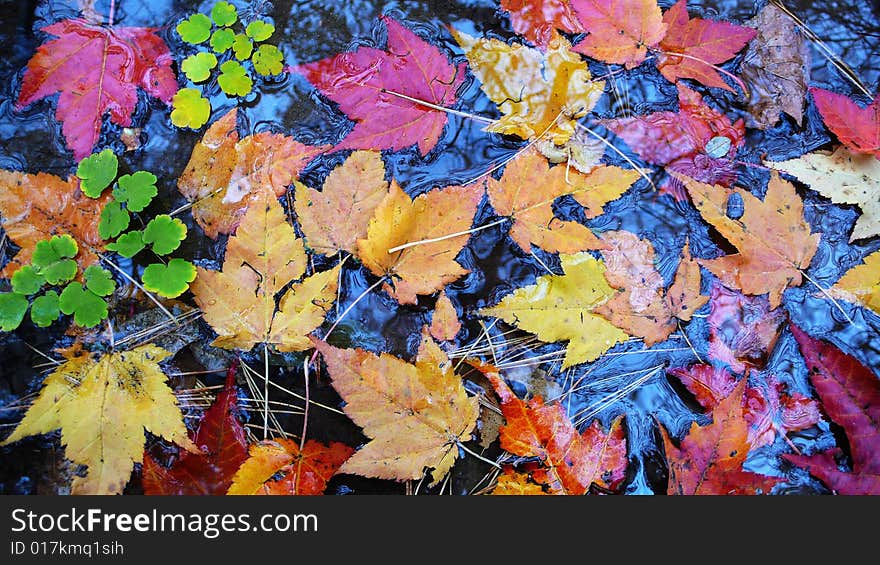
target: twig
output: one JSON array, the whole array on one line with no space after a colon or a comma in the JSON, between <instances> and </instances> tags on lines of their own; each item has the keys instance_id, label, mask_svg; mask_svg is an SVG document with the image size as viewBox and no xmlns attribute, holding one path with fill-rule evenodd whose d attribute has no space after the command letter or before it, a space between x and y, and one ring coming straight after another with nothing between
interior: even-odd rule
<instances>
[{"instance_id":1,"label":"twig","mask_svg":"<svg viewBox=\"0 0 880 565\"><path fill-rule=\"evenodd\" d=\"M152 293L147 290L120 267L101 253L97 256L104 262L111 266L125 278L143 292L179 329L180 325L177 319Z\"/></svg>"},{"instance_id":2,"label":"twig","mask_svg":"<svg viewBox=\"0 0 880 565\"><path fill-rule=\"evenodd\" d=\"M457 237L474 233L499 225L509 220L506 217L491 223L468 230L460 231L435 238L425 239L396 246L388 250L387 253L390 254L412 247L424 244L434 243Z\"/></svg>"}]
</instances>

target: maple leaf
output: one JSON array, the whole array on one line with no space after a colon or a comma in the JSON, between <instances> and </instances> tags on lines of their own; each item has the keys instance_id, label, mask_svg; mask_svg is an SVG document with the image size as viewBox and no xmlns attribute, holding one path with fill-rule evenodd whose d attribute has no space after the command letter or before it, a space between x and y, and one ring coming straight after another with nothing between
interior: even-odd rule
<instances>
[{"instance_id":1,"label":"maple leaf","mask_svg":"<svg viewBox=\"0 0 880 565\"><path fill-rule=\"evenodd\" d=\"M399 150L417 144L422 155L426 155L437 143L447 122L446 113L391 94L388 90L438 106L451 107L456 101L456 92L465 79L464 64L452 65L444 54L393 19L382 16L382 21L386 24L388 41L385 50L368 47L359 47L354 51L299 66L293 70L301 74L326 96L338 104L340 109L355 123L354 127L334 149L386 149Z\"/></svg>"},{"instance_id":2,"label":"maple leaf","mask_svg":"<svg viewBox=\"0 0 880 565\"><path fill-rule=\"evenodd\" d=\"M500 5L502 10L507 11L514 31L518 34L523 36L535 45L543 48L548 47L557 34L556 29L569 33L577 33L582 31L580 23L575 17L568 0L501 0Z\"/></svg>"},{"instance_id":3,"label":"maple leaf","mask_svg":"<svg viewBox=\"0 0 880 565\"><path fill-rule=\"evenodd\" d=\"M67 19L45 27L41 30L57 38L40 46L28 64L16 105L19 110L32 103L60 91L55 116L62 124L62 132L77 161L89 155L100 134L103 115L109 112L111 121L119 126L128 127L137 102L137 87L141 88L168 105L179 87L171 67L173 60L166 44L155 32L155 28L95 26L81 19Z\"/></svg>"},{"instance_id":4,"label":"maple leaf","mask_svg":"<svg viewBox=\"0 0 880 565\"><path fill-rule=\"evenodd\" d=\"M592 80L587 64L575 53L571 51L569 42L561 36L554 37L544 52L516 43L508 44L497 39L475 38L453 29L452 34L464 51L472 71L480 81L482 90L498 107L503 117L486 127L486 131L528 139L545 137L557 145L565 144L574 132L577 119L583 117L595 106L604 89L604 82Z\"/></svg>"},{"instance_id":5,"label":"maple leaf","mask_svg":"<svg viewBox=\"0 0 880 565\"><path fill-rule=\"evenodd\" d=\"M697 262L690 257L689 247L687 242L682 251L682 257L675 279L668 292L665 291L663 278L655 269L654 249L650 242L626 231L608 231L601 236L607 247L601 251L606 266L605 277L609 284L621 292L594 310L630 335L641 337L649 347L668 338L677 327L677 319L688 321L692 314L707 301L708 297L700 295L700 271Z\"/></svg>"},{"instance_id":6,"label":"maple leaf","mask_svg":"<svg viewBox=\"0 0 880 565\"><path fill-rule=\"evenodd\" d=\"M196 453L183 451L170 468L163 467L148 453L144 454L142 481L144 492L148 495L224 495L232 482L232 477L247 457L248 445L244 428L239 421L236 414L238 410L234 368L229 368L224 389L218 394L211 406L204 414L196 431L191 434L191 441L200 451Z\"/></svg>"},{"instance_id":7,"label":"maple leaf","mask_svg":"<svg viewBox=\"0 0 880 565\"><path fill-rule=\"evenodd\" d=\"M663 15L663 21L667 26L667 32L659 44L662 51L657 60L657 69L672 83L684 77L695 80L706 86L734 91L722 78L713 66L726 62L744 47L756 34L755 30L726 22L688 17L686 0L680 0Z\"/></svg>"},{"instance_id":8,"label":"maple leaf","mask_svg":"<svg viewBox=\"0 0 880 565\"><path fill-rule=\"evenodd\" d=\"M604 432L596 420L582 432L578 432L567 415L563 406L557 402L547 405L538 395L527 402L516 397L495 368L481 363L471 363L489 379L501 402L501 407L506 423L500 430L501 447L512 454L527 457L538 457L542 468L532 471L531 476L537 483L546 485L551 493L558 494L581 495L586 494L592 484L609 489L615 488L623 479L627 462L625 434L619 419L614 422L608 432Z\"/></svg>"},{"instance_id":9,"label":"maple leaf","mask_svg":"<svg viewBox=\"0 0 880 565\"><path fill-rule=\"evenodd\" d=\"M744 373L747 367L761 368L765 365L768 355L774 348L783 324L787 317L783 309L771 309L768 299L762 296L748 297L739 292L730 290L719 284L713 284L710 290L710 310L706 320L710 331L708 352L712 358L727 364L737 373Z\"/></svg>"},{"instance_id":10,"label":"maple leaf","mask_svg":"<svg viewBox=\"0 0 880 565\"><path fill-rule=\"evenodd\" d=\"M748 115L746 119L746 126L767 129L778 122L783 112L787 113L800 125L803 118L803 107L810 78L811 59L809 47L794 21L773 3L768 3L757 15L745 24L756 29L757 35L750 43L743 58L740 75L749 88Z\"/></svg>"},{"instance_id":11,"label":"maple leaf","mask_svg":"<svg viewBox=\"0 0 880 565\"><path fill-rule=\"evenodd\" d=\"M837 204L856 204L862 212L853 229L849 242L880 235L880 161L869 155L853 153L841 145L833 153L818 151L803 155L799 158L781 162L763 161L766 166L792 175L805 184Z\"/></svg>"},{"instance_id":12,"label":"maple leaf","mask_svg":"<svg viewBox=\"0 0 880 565\"><path fill-rule=\"evenodd\" d=\"M46 173L29 174L18 172L0 170L0 223L11 241L21 248L0 273L4 277L9 277L24 264L29 262L38 242L45 240L56 234L70 235L76 240L79 250L76 259L82 269L98 261L97 253L103 251L103 241L98 232L99 219L104 207L111 197L109 193L97 199L89 198L81 192L79 179L73 175L66 180Z\"/></svg>"},{"instance_id":13,"label":"maple leaf","mask_svg":"<svg viewBox=\"0 0 880 565\"><path fill-rule=\"evenodd\" d=\"M863 109L848 97L818 88L812 87L810 91L826 126L836 135L843 145L853 152L871 154L880 159L880 94L875 98L873 102Z\"/></svg>"},{"instance_id":14,"label":"maple leaf","mask_svg":"<svg viewBox=\"0 0 880 565\"><path fill-rule=\"evenodd\" d=\"M573 221L565 221L556 217L553 210L553 202L559 197L570 195L587 207L586 215L589 219L601 215L604 204L621 196L639 177L639 172L611 166L599 166L588 175L559 166L550 168L546 159L532 148L521 153L508 163L500 180L489 177L487 181L487 190L491 204L498 214L512 218L510 237L526 252L530 252L532 243L548 252L573 253L603 247L601 242L588 227Z\"/></svg>"},{"instance_id":15,"label":"maple leaf","mask_svg":"<svg viewBox=\"0 0 880 565\"><path fill-rule=\"evenodd\" d=\"M765 386L747 385L743 398L744 418L749 425L748 442L754 449L774 442L777 433L783 435L790 431L800 431L815 425L819 419L819 408L817 402L797 393L789 395L784 392L784 385L771 376L766 379ZM737 380L729 370L702 364L670 369L669 373L679 378L688 390L692 393L703 408L711 411L736 388Z\"/></svg>"},{"instance_id":16,"label":"maple leaf","mask_svg":"<svg viewBox=\"0 0 880 565\"><path fill-rule=\"evenodd\" d=\"M647 162L665 167L667 172L679 172L702 182L731 186L737 175L733 159L745 140L745 129L741 119L732 124L726 116L703 103L702 96L678 83L680 112L663 111L643 116L639 116L599 121L626 142L637 154ZM666 186L678 200L684 198L677 192L681 185L673 180L672 186ZM722 140L721 151L717 151L712 147L713 140Z\"/></svg>"},{"instance_id":17,"label":"maple leaf","mask_svg":"<svg viewBox=\"0 0 880 565\"><path fill-rule=\"evenodd\" d=\"M196 302L203 312L204 318L219 335L211 345L228 349L249 350L258 343L274 345L279 351L302 351L311 347L307 335L323 323L324 317L335 299L340 266L309 276L294 284L285 292L276 310L276 295L291 282L299 279L305 274L307 263L303 241L296 237L293 227L286 222L283 210L271 191L263 190L244 216L234 235L227 242L222 272L200 268L191 288Z\"/></svg>"},{"instance_id":18,"label":"maple leaf","mask_svg":"<svg viewBox=\"0 0 880 565\"><path fill-rule=\"evenodd\" d=\"M743 400L746 383L744 378L724 400L718 403L712 413L713 424L701 427L694 422L679 447L675 446L665 428L660 426L669 472L668 495L698 495L757 494L759 490L767 494L779 479L742 470L750 448L748 441L748 425L743 416Z\"/></svg>"},{"instance_id":19,"label":"maple leaf","mask_svg":"<svg viewBox=\"0 0 880 565\"><path fill-rule=\"evenodd\" d=\"M267 440L250 447L249 456L236 473L227 494L232 495L322 495L326 489L327 483L355 450L339 442L331 442L326 445L314 440L308 440L300 451L299 443L289 439L278 438L273 440Z\"/></svg>"},{"instance_id":20,"label":"maple leaf","mask_svg":"<svg viewBox=\"0 0 880 565\"><path fill-rule=\"evenodd\" d=\"M367 228L375 210L389 192L389 183L385 181L385 168L380 153L370 151L356 151L349 156L343 164L337 167L328 175L320 192L295 181L296 190L295 211L309 248L325 255L330 255L340 250L355 254L357 240L367 237Z\"/></svg>"},{"instance_id":21,"label":"maple leaf","mask_svg":"<svg viewBox=\"0 0 880 565\"><path fill-rule=\"evenodd\" d=\"M178 189L192 204L193 218L211 239L233 231L250 205L265 188L281 196L303 168L314 158L326 150L328 146L310 146L302 144L285 135L268 132L260 132L240 139L236 129L237 109L233 108L209 127L200 141L194 148L189 161L178 180Z\"/></svg>"},{"instance_id":22,"label":"maple leaf","mask_svg":"<svg viewBox=\"0 0 880 565\"><path fill-rule=\"evenodd\" d=\"M604 276L606 266L586 252L570 255L559 255L564 275L546 275L538 278L534 285L523 287L504 297L499 304L479 310L480 316L495 316L523 330L536 334L539 339L545 342L568 341L562 367L564 369L577 364L595 360L612 346L627 339L627 334L594 312L600 306L617 293L608 284Z\"/></svg>"},{"instance_id":23,"label":"maple leaf","mask_svg":"<svg viewBox=\"0 0 880 565\"><path fill-rule=\"evenodd\" d=\"M855 266L845 273L829 291L832 296L862 305L880 314L880 251L876 251L865 257L861 264Z\"/></svg>"},{"instance_id":24,"label":"maple leaf","mask_svg":"<svg viewBox=\"0 0 880 565\"><path fill-rule=\"evenodd\" d=\"M575 51L604 62L614 64L622 64L631 69L639 65L645 60L648 50L656 47L666 34L667 26L662 17L660 8L655 0L570 0L571 6L584 29L590 34L574 47Z\"/></svg>"},{"instance_id":25,"label":"maple leaf","mask_svg":"<svg viewBox=\"0 0 880 565\"><path fill-rule=\"evenodd\" d=\"M491 492L492 495L547 495L542 486L530 480L529 474L516 471L510 466L506 466L498 478L495 486Z\"/></svg>"},{"instance_id":26,"label":"maple leaf","mask_svg":"<svg viewBox=\"0 0 880 565\"><path fill-rule=\"evenodd\" d=\"M449 341L454 340L461 328L461 324L455 307L444 291L441 291L436 303L432 316L429 331L432 337L438 341Z\"/></svg>"},{"instance_id":27,"label":"maple leaf","mask_svg":"<svg viewBox=\"0 0 880 565\"><path fill-rule=\"evenodd\" d=\"M468 396L448 357L425 333L414 365L385 353L378 355L359 349L338 349L314 339L315 346L322 354L335 389L346 403L343 409L371 440L342 465L340 472L400 481L420 479L427 468L432 470L433 487L449 472L458 454L458 445L471 439L479 412L477 398Z\"/></svg>"},{"instance_id":28,"label":"maple leaf","mask_svg":"<svg viewBox=\"0 0 880 565\"><path fill-rule=\"evenodd\" d=\"M129 479L135 463L143 461L145 430L190 450L197 449L189 439L176 399L158 363L172 354L154 345L145 345L132 350L96 356L66 351L67 359L47 377L42 390L14 431L0 445L6 445L31 435L44 434L60 428L66 457L75 463L88 466L87 475L73 478L72 490L76 494L120 494Z\"/></svg>"},{"instance_id":29,"label":"maple leaf","mask_svg":"<svg viewBox=\"0 0 880 565\"><path fill-rule=\"evenodd\" d=\"M740 252L714 259L700 260L700 264L714 274L728 287L741 289L745 294L756 295L767 293L771 309L780 306L783 291L790 286L800 286L804 273L817 249L821 234L810 234L810 224L804 219L803 203L791 183L781 179L777 173L773 172L763 201L743 189L730 190L718 185L713 186L682 176L676 176L686 187L694 204L705 220L719 231ZM730 194L739 194L744 206L744 212L738 220L727 216L727 204Z\"/></svg>"},{"instance_id":30,"label":"maple leaf","mask_svg":"<svg viewBox=\"0 0 880 565\"><path fill-rule=\"evenodd\" d=\"M412 200L393 180L388 193L376 208L368 226L366 238L357 240L357 256L372 273L378 276L391 276L391 285L386 283L384 288L402 304L416 304L417 295L431 294L470 271L454 260L467 241L477 206L484 192L476 186L452 186L432 190ZM423 242L392 252L397 246Z\"/></svg>"},{"instance_id":31,"label":"maple leaf","mask_svg":"<svg viewBox=\"0 0 880 565\"><path fill-rule=\"evenodd\" d=\"M880 494L880 388L880 382L875 374L853 357L842 352L832 345L811 337L794 325L789 326L799 345L809 371L811 381L822 402L824 412L834 421L843 426L849 444L852 463L852 472L840 472L835 457L839 450L821 453L811 457L787 454L783 455L785 459L804 468L837 493L847 495Z\"/></svg>"}]
</instances>

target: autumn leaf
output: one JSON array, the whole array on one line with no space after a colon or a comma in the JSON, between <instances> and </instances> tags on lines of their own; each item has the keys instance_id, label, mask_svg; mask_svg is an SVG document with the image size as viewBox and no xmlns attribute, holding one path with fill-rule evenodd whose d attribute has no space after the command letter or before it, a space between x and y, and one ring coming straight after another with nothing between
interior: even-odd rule
<instances>
[{"instance_id":1,"label":"autumn leaf","mask_svg":"<svg viewBox=\"0 0 880 565\"><path fill-rule=\"evenodd\" d=\"M665 167L667 172L679 172L699 181L712 184L731 185L737 176L735 164L731 161L745 141L745 129L741 119L732 124L728 117L706 105L699 94L678 83L680 112L662 111L647 115L599 121L624 141L646 162ZM679 183L672 179L673 184L667 188L679 199L683 198L676 189L681 188Z\"/></svg>"},{"instance_id":2,"label":"autumn leaf","mask_svg":"<svg viewBox=\"0 0 880 565\"><path fill-rule=\"evenodd\" d=\"M76 259L82 269L98 261L97 253L103 251L103 241L98 232L99 219L105 205L111 197L109 193L97 199L88 198L81 192L78 177L72 176L66 180L46 173L29 174L11 171L0 171L0 222L8 238L19 247L19 251L0 273L4 277L9 277L24 264L28 263L38 242L49 239L52 235L69 235L77 241L79 252Z\"/></svg>"},{"instance_id":3,"label":"autumn leaf","mask_svg":"<svg viewBox=\"0 0 880 565\"><path fill-rule=\"evenodd\" d=\"M574 15L568 0L501 0L500 5L502 10L508 12L513 29L516 33L523 36L536 46L542 48L548 47L553 39L557 36L557 29L569 33L577 33L582 31L581 25Z\"/></svg>"},{"instance_id":4,"label":"autumn leaf","mask_svg":"<svg viewBox=\"0 0 880 565\"><path fill-rule=\"evenodd\" d=\"M453 35L464 51L472 71L480 81L483 92L497 105L502 115L501 119L489 125L486 131L528 139L545 137L557 145L565 144L575 131L575 123L595 106L603 91L604 82L592 80L587 64L575 53L571 51L569 42L561 36L554 37L543 52L517 43L509 44L496 39L476 38L458 30L452 30Z\"/></svg>"},{"instance_id":5,"label":"autumn leaf","mask_svg":"<svg viewBox=\"0 0 880 565\"><path fill-rule=\"evenodd\" d=\"M655 48L667 33L667 24L663 21L660 8L655 0L570 0L570 4L582 26L589 34L586 38L575 46L574 51L606 63L615 64L622 64L631 69L641 64L646 58L647 50Z\"/></svg>"},{"instance_id":6,"label":"autumn leaf","mask_svg":"<svg viewBox=\"0 0 880 565\"><path fill-rule=\"evenodd\" d=\"M706 321L709 327L709 356L728 365L735 373L744 373L748 367L763 368L771 351L775 348L781 329L787 318L785 311L779 308L772 309L767 298L762 296L748 297L737 291L730 290L719 284L713 284L710 290L710 309Z\"/></svg>"},{"instance_id":7,"label":"autumn leaf","mask_svg":"<svg viewBox=\"0 0 880 565\"><path fill-rule=\"evenodd\" d=\"M838 449L809 457L789 454L783 455L785 459L804 468L837 493L845 495L880 495L880 397L880 382L877 375L854 358L845 354L832 345L811 337L792 324L790 328L796 339L808 367L811 381L822 402L823 410L830 419L843 427L849 444L852 467L852 472L844 472L839 469L835 456L840 454Z\"/></svg>"},{"instance_id":8,"label":"autumn leaf","mask_svg":"<svg viewBox=\"0 0 880 565\"><path fill-rule=\"evenodd\" d=\"M711 186L683 176L675 177L686 186L693 202L705 220L719 231L739 252L714 259L700 260L700 264L709 270L728 287L742 290L745 294L756 295L768 293L771 308L779 307L784 289L802 284L803 270L808 267L817 249L821 234L810 234L810 224L804 219L803 203L791 183L783 180L774 172L771 177L763 202L744 189L729 190L719 185ZM738 194L744 204L744 212L738 220L727 216L727 204L730 194Z\"/></svg>"},{"instance_id":9,"label":"autumn leaf","mask_svg":"<svg viewBox=\"0 0 880 565\"><path fill-rule=\"evenodd\" d=\"M153 28L100 26L78 19L67 19L45 27L41 31L56 37L40 47L29 62L16 105L19 110L38 100L60 91L55 116L62 124L62 132L77 161L89 155L100 135L103 116L109 111L111 123L128 128L137 103L139 87L152 96L168 104L179 88L171 66L173 60L167 46Z\"/></svg>"},{"instance_id":10,"label":"autumn leaf","mask_svg":"<svg viewBox=\"0 0 880 565\"><path fill-rule=\"evenodd\" d=\"M479 310L480 316L495 316L521 329L535 334L542 341L549 343L560 341L568 341L562 367L564 369L577 364L595 360L615 344L626 340L628 335L597 314L595 310L617 293L605 281L605 266L586 252L572 255L559 255L564 275L551 274L539 277L534 285L520 288L504 297L499 304Z\"/></svg>"},{"instance_id":11,"label":"autumn leaf","mask_svg":"<svg viewBox=\"0 0 880 565\"><path fill-rule=\"evenodd\" d=\"M536 483L531 481L528 473L515 471L511 466L505 466L504 471L499 475L495 486L491 492L492 495L547 495L542 486Z\"/></svg>"},{"instance_id":12,"label":"autumn leaf","mask_svg":"<svg viewBox=\"0 0 880 565\"><path fill-rule=\"evenodd\" d=\"M309 248L325 255L331 255L340 250L355 254L357 240L366 238L369 222L374 212L389 192L389 184L385 179L385 168L380 153L371 151L356 151L349 156L343 164L335 168L326 178L322 191L314 190L294 180L296 190L295 211Z\"/></svg>"},{"instance_id":13,"label":"autumn leaf","mask_svg":"<svg viewBox=\"0 0 880 565\"><path fill-rule=\"evenodd\" d=\"M560 196L571 195L587 208L585 212L588 218L594 218L601 214L604 204L621 196L639 177L639 172L611 166L599 166L588 175L559 166L550 168L546 160L534 148L520 153L506 165L503 175L499 180L490 177L487 181L487 191L493 207L498 214L512 218L510 236L524 252L530 252L532 244L552 253L572 253L603 247L602 243L588 227L573 221L566 221L556 217L553 210L553 204Z\"/></svg>"},{"instance_id":14,"label":"autumn leaf","mask_svg":"<svg viewBox=\"0 0 880 565\"><path fill-rule=\"evenodd\" d=\"M378 355L359 349L337 349L315 339L315 346L321 353L328 368L333 386L345 402L343 409L371 440L342 465L340 472L400 481L421 479L427 469L432 469L432 485L436 485L447 474L458 455L458 445L471 439L479 412L477 398L468 396L448 357L427 335L423 334L421 346L414 365L385 353Z\"/></svg>"},{"instance_id":15,"label":"autumn leaf","mask_svg":"<svg viewBox=\"0 0 880 565\"><path fill-rule=\"evenodd\" d=\"M270 344L280 351L301 351L312 347L307 335L321 325L336 296L339 267L309 276L294 284L285 292L276 310L276 295L291 282L302 278L306 271L307 262L303 241L296 236L292 227L286 222L283 210L271 191L263 190L244 216L234 235L227 242L222 272L199 267L197 276L191 287L197 305L202 309L204 318L219 335L211 345L228 349L250 350L256 344Z\"/></svg>"},{"instance_id":16,"label":"autumn leaf","mask_svg":"<svg viewBox=\"0 0 880 565\"><path fill-rule=\"evenodd\" d=\"M419 295L432 294L469 271L454 260L468 239L476 208L482 197L482 190L475 186L452 186L432 190L412 200L393 180L388 193L376 208L368 226L366 238L357 240L357 256L372 273L378 276L391 276L390 282L384 288L402 304L415 304ZM416 244L391 252L391 250L407 244Z\"/></svg>"},{"instance_id":17,"label":"autumn leaf","mask_svg":"<svg viewBox=\"0 0 880 565\"><path fill-rule=\"evenodd\" d=\"M202 418L196 431L190 435L192 442L200 451L196 453L183 451L170 468L163 467L148 453L144 454L142 481L145 495L224 495L232 482L232 477L247 457L248 446L244 428L237 418L238 407L234 368L227 372L226 384Z\"/></svg>"},{"instance_id":18,"label":"autumn leaf","mask_svg":"<svg viewBox=\"0 0 880 565\"><path fill-rule=\"evenodd\" d=\"M729 60L747 44L756 34L754 30L727 22L688 17L686 0L680 0L666 11L662 19L668 30L658 46L662 52L658 57L657 66L663 76L672 82L676 82L683 77L695 80L706 86L733 91L713 67Z\"/></svg>"},{"instance_id":19,"label":"autumn leaf","mask_svg":"<svg viewBox=\"0 0 880 565\"><path fill-rule=\"evenodd\" d=\"M698 263L691 258L687 242L682 251L682 257L674 282L666 293L663 278L655 268L654 249L650 242L626 231L608 231L601 236L606 248L601 251L606 266L605 277L611 286L620 290L618 294L594 310L630 335L643 338L646 346L651 346L667 339L678 327L677 319L688 321L692 314L707 301L708 297L700 295L700 272Z\"/></svg>"},{"instance_id":20,"label":"autumn leaf","mask_svg":"<svg viewBox=\"0 0 880 565\"><path fill-rule=\"evenodd\" d=\"M748 425L743 415L743 398L747 382L744 378L724 400L720 401L712 412L712 424L701 427L693 423L687 435L676 448L666 429L660 426L669 470L668 495L748 495L769 492L780 479L745 471L743 467L750 449L748 441Z\"/></svg>"},{"instance_id":21,"label":"autumn leaf","mask_svg":"<svg viewBox=\"0 0 880 565\"><path fill-rule=\"evenodd\" d=\"M500 400L506 423L501 429L500 442L503 449L517 456L540 458L542 468L532 472L531 477L537 482L547 486L550 492L556 494L585 495L593 482L602 488L613 489L622 481L627 464L625 435L619 419L612 424L610 429L606 434L596 420L582 432L578 432L567 415L563 406L558 403L547 404L539 397L534 397L527 402L517 398L494 367L476 363L477 368L487 376Z\"/></svg>"},{"instance_id":22,"label":"autumn leaf","mask_svg":"<svg viewBox=\"0 0 880 565\"><path fill-rule=\"evenodd\" d=\"M757 15L745 24L757 30L755 38L750 42L743 58L740 75L749 88L748 114L746 118L746 126L767 130L778 122L783 112L789 114L800 126L803 118L803 108L810 77L811 59L809 46L794 21L773 3L768 3Z\"/></svg>"},{"instance_id":23,"label":"autumn leaf","mask_svg":"<svg viewBox=\"0 0 880 565\"><path fill-rule=\"evenodd\" d=\"M781 162L763 161L766 166L792 175L805 184L837 204L856 204L862 212L854 227L849 242L880 235L880 161L870 155L853 153L842 145L832 153L821 151L816 151L791 160Z\"/></svg>"},{"instance_id":24,"label":"autumn leaf","mask_svg":"<svg viewBox=\"0 0 880 565\"><path fill-rule=\"evenodd\" d=\"M829 290L829 295L862 305L880 314L880 251L876 251L864 258L863 262L847 271Z\"/></svg>"},{"instance_id":25,"label":"autumn leaf","mask_svg":"<svg viewBox=\"0 0 880 565\"><path fill-rule=\"evenodd\" d=\"M454 340L461 328L461 324L455 307L444 291L441 291L436 302L432 316L429 331L432 337L438 341L449 341Z\"/></svg>"},{"instance_id":26,"label":"autumn leaf","mask_svg":"<svg viewBox=\"0 0 880 565\"><path fill-rule=\"evenodd\" d=\"M818 88L812 87L810 91L826 126L834 133L847 149L853 152L871 154L880 159L880 96L876 97L873 102L863 109L848 97Z\"/></svg>"},{"instance_id":27,"label":"autumn leaf","mask_svg":"<svg viewBox=\"0 0 880 565\"><path fill-rule=\"evenodd\" d=\"M216 239L219 234L227 234L233 231L252 202L259 197L262 190L268 189L281 197L303 168L315 157L326 150L328 146L306 146L285 135L268 132L260 132L240 139L236 129L237 109L234 108L209 127L202 139L194 148L189 161L178 180L178 189L192 204L193 218L209 237Z\"/></svg>"},{"instance_id":28,"label":"autumn leaf","mask_svg":"<svg viewBox=\"0 0 880 565\"><path fill-rule=\"evenodd\" d=\"M69 353L67 359L47 377L42 390L14 431L0 445L7 445L30 435L45 434L59 428L66 457L77 464L88 466L87 475L73 478L72 490L76 494L120 494L128 481L135 463L142 462L145 440L144 430L193 451L197 450L188 437L174 393L166 384L166 378L158 364L171 354L151 344L128 351L105 354L101 356Z\"/></svg>"},{"instance_id":29,"label":"autumn leaf","mask_svg":"<svg viewBox=\"0 0 880 565\"><path fill-rule=\"evenodd\" d=\"M326 96L338 104L340 109L355 123L354 127L334 149L386 149L399 150L417 144L422 155L426 155L437 143L447 122L446 113L394 95L390 91L443 107L450 107L455 104L458 89L465 78L464 65L452 65L445 54L391 18L382 16L382 21L386 24L388 40L385 50L362 46L351 52L344 53L312 63L301 65L293 70L301 74Z\"/></svg>"},{"instance_id":30,"label":"autumn leaf","mask_svg":"<svg viewBox=\"0 0 880 565\"><path fill-rule=\"evenodd\" d=\"M299 443L289 439L279 438L272 440L266 440L250 447L248 458L236 472L227 494L232 495L322 495L326 489L327 483L355 450L339 442L331 442L326 445L314 440L307 440L301 452Z\"/></svg>"}]
</instances>

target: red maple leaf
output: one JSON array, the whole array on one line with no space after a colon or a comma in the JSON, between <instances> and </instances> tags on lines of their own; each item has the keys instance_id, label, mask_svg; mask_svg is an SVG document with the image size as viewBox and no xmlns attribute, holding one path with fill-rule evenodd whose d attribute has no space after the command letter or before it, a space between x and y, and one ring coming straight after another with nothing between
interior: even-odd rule
<instances>
[{"instance_id":1,"label":"red maple leaf","mask_svg":"<svg viewBox=\"0 0 880 565\"><path fill-rule=\"evenodd\" d=\"M542 48L547 47L558 30L570 33L577 33L584 30L574 15L568 0L501 0L501 8L509 13L509 17L514 31L523 36L537 46Z\"/></svg>"},{"instance_id":2,"label":"red maple leaf","mask_svg":"<svg viewBox=\"0 0 880 565\"><path fill-rule=\"evenodd\" d=\"M880 93L868 107L862 108L848 97L818 88L811 88L810 91L826 125L848 149L856 152L872 154L880 159Z\"/></svg>"},{"instance_id":3,"label":"red maple leaf","mask_svg":"<svg viewBox=\"0 0 880 565\"><path fill-rule=\"evenodd\" d=\"M442 52L413 33L391 18L383 17L388 31L387 50L365 47L315 62L302 65L292 70L300 73L325 95L337 103L342 111L357 125L334 149L388 149L399 150L417 143L422 155L426 155L437 143L447 121L446 113L391 94L388 90L437 105L447 107L455 103L457 90L465 78L465 63L453 67Z\"/></svg>"},{"instance_id":4,"label":"red maple leaf","mask_svg":"<svg viewBox=\"0 0 880 565\"><path fill-rule=\"evenodd\" d=\"M829 418L843 427L848 440L852 462L852 472L842 472L835 459L842 454L839 449L824 452L814 456L782 455L786 459L804 468L837 493L848 495L880 495L880 381L874 373L853 357L842 352L832 345L811 337L794 325L790 325L810 372L811 381L822 402L823 409Z\"/></svg>"},{"instance_id":5,"label":"red maple leaf","mask_svg":"<svg viewBox=\"0 0 880 565\"><path fill-rule=\"evenodd\" d=\"M679 83L678 87L680 112L663 111L643 116L605 120L599 121L622 139L642 158L649 163L662 166L668 171L678 172L705 183L730 186L736 178L736 165L732 160L744 142L745 128L742 119L732 124L728 117L703 103L702 96ZM730 143L729 149L721 156L707 153L707 147L714 138L726 138ZM670 178L664 188L679 200L686 199L686 192L677 180Z\"/></svg>"},{"instance_id":6,"label":"red maple leaf","mask_svg":"<svg viewBox=\"0 0 880 565\"><path fill-rule=\"evenodd\" d=\"M725 82L713 66L726 62L745 46L756 34L756 30L725 22L697 18L689 19L685 0L680 0L663 15L663 21L668 25L668 31L659 46L662 51L657 60L657 67L664 76L673 83L682 78L694 79L706 86L721 88L732 91L731 87Z\"/></svg>"},{"instance_id":7,"label":"red maple leaf","mask_svg":"<svg viewBox=\"0 0 880 565\"><path fill-rule=\"evenodd\" d=\"M237 408L237 396L234 381L235 370L231 367L227 374L226 386L203 416L197 431L190 438L203 452L196 454L182 451L178 460L169 468L163 466L147 453L144 457L142 484L146 495L224 495L231 484L234 474L247 457L248 447L244 429L236 417Z\"/></svg>"},{"instance_id":8,"label":"red maple leaf","mask_svg":"<svg viewBox=\"0 0 880 565\"><path fill-rule=\"evenodd\" d=\"M125 127L131 126L131 116L137 102L137 88L141 87L150 94L168 104L179 88L171 68L172 58L166 43L155 33L156 28L120 27L111 28L94 25L79 19L67 19L41 29L57 37L41 46L29 61L16 106L19 110L35 101L60 91L55 117L62 123L62 132L77 161L90 154L99 136L104 114L109 112L112 123Z\"/></svg>"},{"instance_id":9,"label":"red maple leaf","mask_svg":"<svg viewBox=\"0 0 880 565\"><path fill-rule=\"evenodd\" d=\"M622 64L631 69L645 61L648 49L656 47L665 35L667 26L663 21L660 8L655 0L571 0L571 5L577 17L589 35L575 46L573 50L604 62L614 64Z\"/></svg>"}]
</instances>

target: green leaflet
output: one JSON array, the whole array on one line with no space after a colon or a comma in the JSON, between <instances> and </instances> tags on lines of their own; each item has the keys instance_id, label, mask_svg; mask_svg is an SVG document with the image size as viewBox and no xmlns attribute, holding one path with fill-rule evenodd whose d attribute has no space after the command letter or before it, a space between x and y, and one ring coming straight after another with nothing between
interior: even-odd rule
<instances>
[{"instance_id":1,"label":"green leaflet","mask_svg":"<svg viewBox=\"0 0 880 565\"><path fill-rule=\"evenodd\" d=\"M80 187L83 193L90 198L99 198L101 194L113 181L116 177L118 168L118 160L115 154L109 149L105 149L100 152L91 155L79 162L76 174L81 180Z\"/></svg>"},{"instance_id":2,"label":"green leaflet","mask_svg":"<svg viewBox=\"0 0 880 565\"><path fill-rule=\"evenodd\" d=\"M192 263L175 257L169 261L168 265L158 264L149 265L145 270L142 276L142 281L145 288L164 297L171 298L177 297L188 289L190 283L195 280L196 270Z\"/></svg>"}]
</instances>

